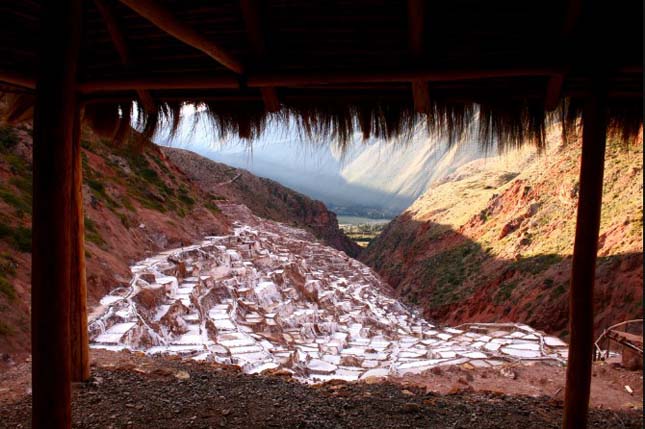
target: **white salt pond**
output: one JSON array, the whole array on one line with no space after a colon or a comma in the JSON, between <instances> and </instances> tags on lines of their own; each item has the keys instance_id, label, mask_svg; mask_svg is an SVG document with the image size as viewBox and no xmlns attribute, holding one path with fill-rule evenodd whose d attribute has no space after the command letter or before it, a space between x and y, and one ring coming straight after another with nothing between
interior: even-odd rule
<instances>
[{"instance_id":1,"label":"white salt pond","mask_svg":"<svg viewBox=\"0 0 645 429\"><path fill-rule=\"evenodd\" d=\"M121 289L101 299L103 312L90 322L91 347L115 350L129 349L154 354L167 353L194 359L238 365L248 374L279 368L293 372L295 377L307 383L334 379L351 380L424 372L434 367L469 363L476 367L493 367L509 362L541 362L566 363L567 345L558 338L548 336L524 324L468 324L457 327L435 326L392 297L391 289L368 267L339 251L321 244L307 232L255 217L244 206L228 204L221 207L235 222L232 235L205 238L201 243L163 252L131 266L132 278L128 290Z\"/></svg>"}]
</instances>

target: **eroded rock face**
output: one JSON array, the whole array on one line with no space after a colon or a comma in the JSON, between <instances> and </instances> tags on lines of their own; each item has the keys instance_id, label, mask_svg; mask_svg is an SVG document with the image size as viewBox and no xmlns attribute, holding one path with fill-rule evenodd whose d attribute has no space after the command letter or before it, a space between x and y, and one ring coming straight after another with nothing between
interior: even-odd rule
<instances>
[{"instance_id":1,"label":"eroded rock face","mask_svg":"<svg viewBox=\"0 0 645 429\"><path fill-rule=\"evenodd\" d=\"M478 366L496 366L506 361L546 359L562 363L566 357L566 345L525 325L471 325L460 329L434 326L391 297L391 290L368 267L339 251L316 242L310 233L253 216L244 206L229 204L221 207L235 222L234 235L208 237L201 243L161 253L131 267L133 275L129 288L116 290L101 300L105 311L89 325L93 347L143 350L149 353L169 353L239 365L245 372L254 373L277 368L289 370L303 380L355 379L422 372L436 366L470 362Z\"/></svg>"}]
</instances>

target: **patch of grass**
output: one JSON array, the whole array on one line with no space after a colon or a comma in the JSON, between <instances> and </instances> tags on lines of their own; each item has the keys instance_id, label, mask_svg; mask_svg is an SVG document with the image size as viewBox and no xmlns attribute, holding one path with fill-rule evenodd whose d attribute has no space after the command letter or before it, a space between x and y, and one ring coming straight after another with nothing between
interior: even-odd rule
<instances>
[{"instance_id":1,"label":"patch of grass","mask_svg":"<svg viewBox=\"0 0 645 429\"><path fill-rule=\"evenodd\" d=\"M16 260L7 253L2 253L0 256L0 276L14 276L16 273L16 268L17 264Z\"/></svg>"},{"instance_id":2,"label":"patch of grass","mask_svg":"<svg viewBox=\"0 0 645 429\"><path fill-rule=\"evenodd\" d=\"M31 213L32 206L31 205L31 194L18 193L7 187L5 187L0 184L0 199L1 199L18 211L25 213Z\"/></svg>"},{"instance_id":3,"label":"patch of grass","mask_svg":"<svg viewBox=\"0 0 645 429\"><path fill-rule=\"evenodd\" d=\"M31 240L32 236L30 228L21 226L13 227L4 223L0 223L0 239L4 239L14 249L21 252L31 252Z\"/></svg>"},{"instance_id":4,"label":"patch of grass","mask_svg":"<svg viewBox=\"0 0 645 429\"><path fill-rule=\"evenodd\" d=\"M81 139L80 144L82 148L88 151L92 152L96 151L95 150L94 144L90 141L86 139Z\"/></svg>"},{"instance_id":5,"label":"patch of grass","mask_svg":"<svg viewBox=\"0 0 645 429\"><path fill-rule=\"evenodd\" d=\"M31 197L33 193L33 179L31 174L27 174L29 175L12 177L9 181L10 185L11 184L23 193Z\"/></svg>"},{"instance_id":6,"label":"patch of grass","mask_svg":"<svg viewBox=\"0 0 645 429\"><path fill-rule=\"evenodd\" d=\"M13 286L8 279L5 278L0 276L0 294L4 295L11 301L15 300L16 296L14 287Z\"/></svg>"},{"instance_id":7,"label":"patch of grass","mask_svg":"<svg viewBox=\"0 0 645 429\"><path fill-rule=\"evenodd\" d=\"M146 189L132 184L132 182L128 182L128 187L130 195L140 203L143 207L163 213L167 211L159 197L155 195Z\"/></svg>"},{"instance_id":8,"label":"patch of grass","mask_svg":"<svg viewBox=\"0 0 645 429\"><path fill-rule=\"evenodd\" d=\"M94 221L88 217L84 217L85 231L85 236L86 240L90 242L95 244L104 250L106 243L104 239L103 239L98 230Z\"/></svg>"},{"instance_id":9,"label":"patch of grass","mask_svg":"<svg viewBox=\"0 0 645 429\"><path fill-rule=\"evenodd\" d=\"M16 267L17 263L12 257L5 253L0 254L0 293L4 294L10 301L14 300L16 296L15 290L12 283L11 284L10 278L14 277L16 272Z\"/></svg>"},{"instance_id":10,"label":"patch of grass","mask_svg":"<svg viewBox=\"0 0 645 429\"><path fill-rule=\"evenodd\" d=\"M133 226L132 222L131 222L129 217L125 214L121 213L118 213L118 216L123 226L129 229L130 228Z\"/></svg>"},{"instance_id":11,"label":"patch of grass","mask_svg":"<svg viewBox=\"0 0 645 429\"><path fill-rule=\"evenodd\" d=\"M88 177L89 173L91 173L91 170L89 165L89 161L86 153L85 152L81 152L81 161L83 173L83 177Z\"/></svg>"},{"instance_id":12,"label":"patch of grass","mask_svg":"<svg viewBox=\"0 0 645 429\"><path fill-rule=\"evenodd\" d=\"M503 282L500 286L498 290L493 298L493 300L496 304L500 304L508 301L511 297L513 291L517 286L520 280L515 279L511 279L513 280Z\"/></svg>"},{"instance_id":13,"label":"patch of grass","mask_svg":"<svg viewBox=\"0 0 645 429\"><path fill-rule=\"evenodd\" d=\"M105 190L104 184L100 181L95 179L89 178L88 177L87 182L89 187L96 192L100 194L104 194Z\"/></svg>"},{"instance_id":14,"label":"patch of grass","mask_svg":"<svg viewBox=\"0 0 645 429\"><path fill-rule=\"evenodd\" d=\"M168 168L161 160L161 159L155 156L152 156L153 161L155 162L162 172L164 174L172 178L170 170Z\"/></svg>"},{"instance_id":15,"label":"patch of grass","mask_svg":"<svg viewBox=\"0 0 645 429\"><path fill-rule=\"evenodd\" d=\"M551 295L552 298L556 298L566 293L567 289L568 288L564 285L566 284L559 284L557 287L552 290Z\"/></svg>"},{"instance_id":16,"label":"patch of grass","mask_svg":"<svg viewBox=\"0 0 645 429\"><path fill-rule=\"evenodd\" d=\"M131 200L127 196L123 196L121 200L123 207L132 212L134 212L136 211L134 205L133 205Z\"/></svg>"},{"instance_id":17,"label":"patch of grass","mask_svg":"<svg viewBox=\"0 0 645 429\"><path fill-rule=\"evenodd\" d=\"M14 228L13 239L14 244L16 249L22 252L31 252L32 238L32 232L31 228L19 226L19 227Z\"/></svg>"},{"instance_id":18,"label":"patch of grass","mask_svg":"<svg viewBox=\"0 0 645 429\"><path fill-rule=\"evenodd\" d=\"M0 320L0 336L8 336L13 334L14 332L13 328L12 328L3 321Z\"/></svg>"},{"instance_id":19,"label":"patch of grass","mask_svg":"<svg viewBox=\"0 0 645 429\"><path fill-rule=\"evenodd\" d=\"M214 214L216 215L220 213L221 213L221 211L217 205L211 202L207 202L203 205Z\"/></svg>"},{"instance_id":20,"label":"patch of grass","mask_svg":"<svg viewBox=\"0 0 645 429\"><path fill-rule=\"evenodd\" d=\"M0 127L0 149L10 149L17 145L18 141L19 141L17 136L13 128L9 127Z\"/></svg>"},{"instance_id":21,"label":"patch of grass","mask_svg":"<svg viewBox=\"0 0 645 429\"><path fill-rule=\"evenodd\" d=\"M96 179L98 178L88 177L86 181L88 185L97 199L104 201L107 207L112 210L113 210L122 206L107 194L103 181Z\"/></svg>"},{"instance_id":22,"label":"patch of grass","mask_svg":"<svg viewBox=\"0 0 645 429\"><path fill-rule=\"evenodd\" d=\"M31 170L30 164L22 157L14 153L4 153L4 159L10 167L12 171L16 174L25 174L25 172L30 172Z\"/></svg>"},{"instance_id":23,"label":"patch of grass","mask_svg":"<svg viewBox=\"0 0 645 429\"><path fill-rule=\"evenodd\" d=\"M188 191L182 186L181 185L179 189L179 193L178 197L181 202L191 207L195 204L195 200L188 195Z\"/></svg>"},{"instance_id":24,"label":"patch of grass","mask_svg":"<svg viewBox=\"0 0 645 429\"><path fill-rule=\"evenodd\" d=\"M466 279L472 274L479 271L482 263L481 250L480 246L474 243L468 243L451 249L434 256L424 261L424 265L420 280L425 285L435 284L430 299L431 307L436 307L458 301L461 297L463 291L461 287Z\"/></svg>"},{"instance_id":25,"label":"patch of grass","mask_svg":"<svg viewBox=\"0 0 645 429\"><path fill-rule=\"evenodd\" d=\"M539 255L530 257L522 258L514 262L509 266L509 270L518 271L524 273L528 273L536 275L544 271L550 267L562 261L563 257L557 254L547 254L543 255Z\"/></svg>"},{"instance_id":26,"label":"patch of grass","mask_svg":"<svg viewBox=\"0 0 645 429\"><path fill-rule=\"evenodd\" d=\"M151 183L157 183L160 179L156 171L150 168L144 168L140 170L139 171L139 176L145 180Z\"/></svg>"}]
</instances>

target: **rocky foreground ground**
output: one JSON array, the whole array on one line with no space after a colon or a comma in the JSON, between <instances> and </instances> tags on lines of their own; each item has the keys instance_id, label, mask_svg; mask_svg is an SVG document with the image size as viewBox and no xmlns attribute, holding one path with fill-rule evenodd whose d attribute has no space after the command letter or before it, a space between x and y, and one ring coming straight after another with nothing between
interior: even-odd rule
<instances>
[{"instance_id":1,"label":"rocky foreground ground","mask_svg":"<svg viewBox=\"0 0 645 429\"><path fill-rule=\"evenodd\" d=\"M441 388L451 386L446 393L438 393L411 380L393 379L383 382L354 382L334 381L309 387L281 373L260 376L244 374L237 367L217 364L147 356L141 354L93 350L92 377L90 382L76 385L73 394L73 427L78 428L413 428L560 428L562 416L562 403L557 394L507 395L505 389L534 383L535 374L552 381L542 386L542 393L561 385L563 374L553 367L542 366L518 368L515 379L509 379L492 369L467 369L455 366L433 374L433 384ZM590 428L642 428L642 374L607 367L603 373L595 366ZM12 365L0 374L0 428L30 428L30 411L29 362ZM625 398L617 395L612 408L598 408L596 402L604 396L616 394L609 389L613 386L617 389L630 382L634 390L633 403L621 403ZM475 387L488 382L498 386L496 391L485 391Z\"/></svg>"}]
</instances>

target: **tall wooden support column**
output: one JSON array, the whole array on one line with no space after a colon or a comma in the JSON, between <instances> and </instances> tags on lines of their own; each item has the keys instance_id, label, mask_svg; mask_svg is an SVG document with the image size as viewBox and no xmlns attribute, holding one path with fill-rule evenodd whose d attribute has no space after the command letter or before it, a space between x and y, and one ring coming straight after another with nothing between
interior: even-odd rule
<instances>
[{"instance_id":1,"label":"tall wooden support column","mask_svg":"<svg viewBox=\"0 0 645 429\"><path fill-rule=\"evenodd\" d=\"M81 0L44 1L42 5L39 69L37 80L33 138L34 142L33 163L32 306L31 310L32 336L32 427L37 428L71 428L70 294L71 233L72 143L74 126L76 69L80 36Z\"/></svg>"},{"instance_id":2,"label":"tall wooden support column","mask_svg":"<svg viewBox=\"0 0 645 429\"><path fill-rule=\"evenodd\" d=\"M576 231L569 298L569 320L570 346L568 360L565 396L564 428L574 429L586 428L590 391L593 344L593 294L600 222L606 137L606 109L604 95L594 97L585 104L583 112L583 140Z\"/></svg>"},{"instance_id":3,"label":"tall wooden support column","mask_svg":"<svg viewBox=\"0 0 645 429\"><path fill-rule=\"evenodd\" d=\"M82 191L82 165L80 139L80 109L77 104L74 116L74 131L72 141L72 178L71 201L71 254L70 277L71 294L70 309L71 374L72 381L78 382L85 381L90 378L89 359L89 344L87 324L87 299L85 253L83 200Z\"/></svg>"}]
</instances>

